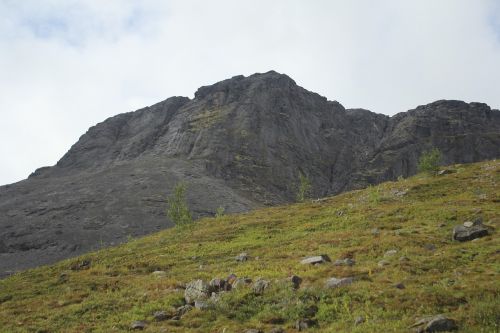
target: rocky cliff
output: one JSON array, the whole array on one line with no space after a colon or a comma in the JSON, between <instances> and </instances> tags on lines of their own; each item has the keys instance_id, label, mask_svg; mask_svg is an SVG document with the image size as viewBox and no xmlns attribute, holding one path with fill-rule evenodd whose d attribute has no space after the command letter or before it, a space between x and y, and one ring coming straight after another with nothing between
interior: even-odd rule
<instances>
[{"instance_id":1,"label":"rocky cliff","mask_svg":"<svg viewBox=\"0 0 500 333\"><path fill-rule=\"evenodd\" d=\"M142 235L171 225L166 216L165 198L176 183L182 180L188 184L188 200L196 216L210 215L221 205L229 212L241 212L261 206L294 201L299 173L306 174L313 184L313 196L319 197L415 174L418 157L423 150L436 147L442 151L444 164L470 162L500 157L500 111L491 109L487 104L456 101L439 101L390 117L361 109L345 109L341 104L304 89L287 76L274 72L248 76L239 76L208 86L199 88L194 98L173 97L150 107L112 117L89 129L55 166L37 169L27 180L0 187L0 274L5 275L13 271L51 262L91 250L121 242L132 236Z\"/></svg>"}]
</instances>

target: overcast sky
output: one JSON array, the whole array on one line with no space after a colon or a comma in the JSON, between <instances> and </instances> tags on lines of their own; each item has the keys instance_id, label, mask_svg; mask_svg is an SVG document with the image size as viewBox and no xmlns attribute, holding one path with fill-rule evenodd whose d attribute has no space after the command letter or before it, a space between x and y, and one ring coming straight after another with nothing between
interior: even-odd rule
<instances>
[{"instance_id":1,"label":"overcast sky","mask_svg":"<svg viewBox=\"0 0 500 333\"><path fill-rule=\"evenodd\" d=\"M287 74L303 87L340 102L347 108L360 107L391 115L439 99L455 99L484 102L495 108L500 108L500 1L490 0L339 1L283 0L172 1L66 0L0 0L0 184L11 183L25 178L38 167L54 164L89 127L113 115L150 105L174 95L192 96L197 88L236 75L274 70Z\"/></svg>"}]
</instances>

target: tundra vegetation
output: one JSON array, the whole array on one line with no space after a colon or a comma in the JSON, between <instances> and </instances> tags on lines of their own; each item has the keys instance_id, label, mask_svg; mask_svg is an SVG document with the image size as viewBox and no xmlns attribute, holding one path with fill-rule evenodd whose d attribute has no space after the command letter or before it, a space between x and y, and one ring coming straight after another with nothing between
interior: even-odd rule
<instances>
[{"instance_id":1,"label":"tundra vegetation","mask_svg":"<svg viewBox=\"0 0 500 333\"><path fill-rule=\"evenodd\" d=\"M316 201L263 209L243 214L200 219L190 228L172 228L110 248L47 266L19 273L0 281L0 332L122 332L142 328L146 332L242 332L249 330L297 332L297 327L312 332L408 332L419 318L440 314L453 320L461 332L498 332L500 320L499 252L500 242L497 233L500 222L500 161L489 161L475 164L448 166L455 172L434 177L421 174L407 179L376 185L377 201L371 193L374 189L357 190ZM210 287L225 288L226 283L233 283L231 291L219 292L192 306L185 305L187 291L204 291ZM487 231L474 240L456 238L457 225L466 232L481 228Z\"/></svg>"}]
</instances>

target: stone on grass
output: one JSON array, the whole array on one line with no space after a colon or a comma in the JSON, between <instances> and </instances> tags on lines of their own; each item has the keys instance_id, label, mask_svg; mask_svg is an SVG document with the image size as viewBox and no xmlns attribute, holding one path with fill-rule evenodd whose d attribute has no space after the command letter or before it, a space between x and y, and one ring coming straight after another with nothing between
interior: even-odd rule
<instances>
[{"instance_id":1,"label":"stone on grass","mask_svg":"<svg viewBox=\"0 0 500 333\"><path fill-rule=\"evenodd\" d=\"M445 175L449 174L456 173L456 170L446 169L442 169L444 170L439 170L437 174L437 175L442 176L440 175Z\"/></svg>"},{"instance_id":2,"label":"stone on grass","mask_svg":"<svg viewBox=\"0 0 500 333\"><path fill-rule=\"evenodd\" d=\"M326 281L325 286L327 288L337 288L349 285L353 283L354 282L354 278L353 277L339 278L331 277L333 278L330 278Z\"/></svg>"},{"instance_id":3,"label":"stone on grass","mask_svg":"<svg viewBox=\"0 0 500 333\"><path fill-rule=\"evenodd\" d=\"M291 286L295 289L298 289L300 286L302 282L302 278L296 275L292 275L292 276L288 278L288 281L293 285Z\"/></svg>"},{"instance_id":4,"label":"stone on grass","mask_svg":"<svg viewBox=\"0 0 500 333\"><path fill-rule=\"evenodd\" d=\"M327 262L331 262L331 259L327 256L329 255L318 255L320 256L315 256L304 258L306 259L301 260L300 264L309 264L313 265L320 264Z\"/></svg>"},{"instance_id":5,"label":"stone on grass","mask_svg":"<svg viewBox=\"0 0 500 333\"><path fill-rule=\"evenodd\" d=\"M470 227L466 227L462 225L459 225L454 227L452 236L454 241L455 240L460 241L460 242L469 241L489 235L488 234L488 229L482 225L473 225Z\"/></svg>"},{"instance_id":6,"label":"stone on grass","mask_svg":"<svg viewBox=\"0 0 500 333\"><path fill-rule=\"evenodd\" d=\"M236 261L242 262L247 261L249 257L248 258L248 254L246 252L242 252L244 253L240 253L237 257L236 255Z\"/></svg>"},{"instance_id":7,"label":"stone on grass","mask_svg":"<svg viewBox=\"0 0 500 333\"><path fill-rule=\"evenodd\" d=\"M157 321L163 321L169 318L168 314L164 311L156 311L153 315L154 319Z\"/></svg>"},{"instance_id":8,"label":"stone on grass","mask_svg":"<svg viewBox=\"0 0 500 333\"><path fill-rule=\"evenodd\" d=\"M413 325L410 327L418 327L416 332L421 333L442 332L446 332L453 331L459 329L455 321L446 317L442 315L437 315L435 316L425 317L419 320Z\"/></svg>"},{"instance_id":9,"label":"stone on grass","mask_svg":"<svg viewBox=\"0 0 500 333\"><path fill-rule=\"evenodd\" d=\"M405 285L401 282L394 285L394 287L398 289L405 289Z\"/></svg>"},{"instance_id":10,"label":"stone on grass","mask_svg":"<svg viewBox=\"0 0 500 333\"><path fill-rule=\"evenodd\" d=\"M339 259L334 262L334 265L337 266L352 266L356 263L355 262L353 259L349 258L344 258L346 259Z\"/></svg>"},{"instance_id":11,"label":"stone on grass","mask_svg":"<svg viewBox=\"0 0 500 333\"><path fill-rule=\"evenodd\" d=\"M181 317L193 309L193 306L187 304L182 306L181 306L176 309L176 316Z\"/></svg>"},{"instance_id":12,"label":"stone on grass","mask_svg":"<svg viewBox=\"0 0 500 333\"><path fill-rule=\"evenodd\" d=\"M285 330L283 328L279 327L276 327L272 329L268 332L273 333L285 333Z\"/></svg>"},{"instance_id":13,"label":"stone on grass","mask_svg":"<svg viewBox=\"0 0 500 333\"><path fill-rule=\"evenodd\" d=\"M193 304L197 300L202 300L206 299L210 296L211 292L210 291L210 287L207 283L200 279L194 280L188 283L185 290L184 295L185 300L187 304Z\"/></svg>"},{"instance_id":14,"label":"stone on grass","mask_svg":"<svg viewBox=\"0 0 500 333\"><path fill-rule=\"evenodd\" d=\"M390 262L386 260L383 260L379 261L377 265L380 267L382 267L390 265Z\"/></svg>"},{"instance_id":15,"label":"stone on grass","mask_svg":"<svg viewBox=\"0 0 500 333\"><path fill-rule=\"evenodd\" d=\"M209 283L209 285L212 291L218 292L223 291L229 291L231 288L231 286L226 280L218 278L213 278Z\"/></svg>"},{"instance_id":16,"label":"stone on grass","mask_svg":"<svg viewBox=\"0 0 500 333\"><path fill-rule=\"evenodd\" d=\"M157 278L161 278L166 277L166 273L165 271L157 270L159 271L155 271L151 273L151 274Z\"/></svg>"},{"instance_id":17,"label":"stone on grass","mask_svg":"<svg viewBox=\"0 0 500 333\"><path fill-rule=\"evenodd\" d=\"M270 282L268 280L260 279L254 283L253 288L252 288L254 293L257 295L261 295L263 294L265 289L269 286Z\"/></svg>"},{"instance_id":18,"label":"stone on grass","mask_svg":"<svg viewBox=\"0 0 500 333\"><path fill-rule=\"evenodd\" d=\"M312 327L316 325L317 323L316 321L308 318L304 318L304 319L297 320L295 324L295 329L299 331L302 331Z\"/></svg>"},{"instance_id":19,"label":"stone on grass","mask_svg":"<svg viewBox=\"0 0 500 333\"><path fill-rule=\"evenodd\" d=\"M355 325L359 325L365 322L365 318L363 316L359 316L355 318L354 323Z\"/></svg>"},{"instance_id":20,"label":"stone on grass","mask_svg":"<svg viewBox=\"0 0 500 333\"><path fill-rule=\"evenodd\" d=\"M143 330L146 326L146 322L144 321L134 321L131 325L131 329L136 330Z\"/></svg>"},{"instance_id":21,"label":"stone on grass","mask_svg":"<svg viewBox=\"0 0 500 333\"><path fill-rule=\"evenodd\" d=\"M395 249L391 249L393 250L389 250L385 252L384 257L391 257L395 255L395 253L396 255L398 251Z\"/></svg>"}]
</instances>

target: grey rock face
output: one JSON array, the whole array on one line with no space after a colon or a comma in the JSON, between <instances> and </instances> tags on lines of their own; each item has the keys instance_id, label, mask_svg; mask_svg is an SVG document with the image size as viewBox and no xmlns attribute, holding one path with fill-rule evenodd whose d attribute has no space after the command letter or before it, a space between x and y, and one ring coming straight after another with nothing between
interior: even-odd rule
<instances>
[{"instance_id":1,"label":"grey rock face","mask_svg":"<svg viewBox=\"0 0 500 333\"><path fill-rule=\"evenodd\" d=\"M435 146L442 151L444 164L472 162L500 157L500 112L484 104L455 101L439 101L390 117L359 109L346 109L339 103L303 89L287 76L274 72L248 76L238 76L197 90L194 99L175 97L137 111L118 115L90 128L54 166L37 169L29 178L17 183L0 187L0 276L18 270L45 264L124 241L130 236L144 235L172 225L166 215L166 197L180 180L187 182L187 195L194 217L212 216L218 207L224 206L228 213L247 211L262 206L295 201L299 171L311 180L315 198L415 174L418 157L422 151Z\"/></svg>"}]
</instances>

